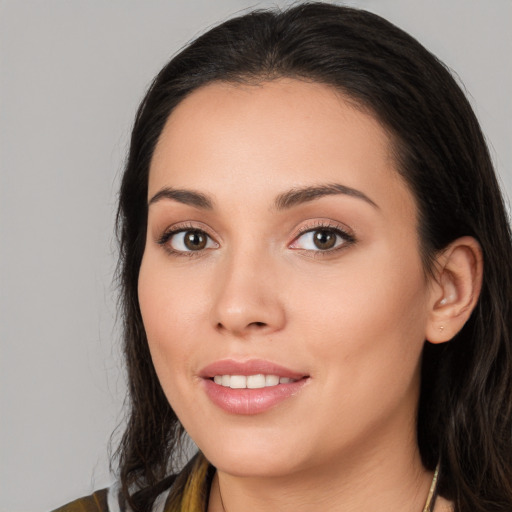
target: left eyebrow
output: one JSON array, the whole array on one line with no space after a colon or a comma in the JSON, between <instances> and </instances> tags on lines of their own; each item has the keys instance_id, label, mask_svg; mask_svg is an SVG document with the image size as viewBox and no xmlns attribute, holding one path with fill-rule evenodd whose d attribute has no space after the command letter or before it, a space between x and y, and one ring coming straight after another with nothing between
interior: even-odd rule
<instances>
[{"instance_id":1,"label":"left eyebrow","mask_svg":"<svg viewBox=\"0 0 512 512\"><path fill-rule=\"evenodd\" d=\"M377 204L362 192L356 189L339 184L331 184L294 188L277 196L275 200L274 205L277 210L283 210L330 195L336 195L341 194L346 195L360 199L366 202L375 208L379 209Z\"/></svg>"},{"instance_id":2,"label":"left eyebrow","mask_svg":"<svg viewBox=\"0 0 512 512\"><path fill-rule=\"evenodd\" d=\"M176 189L165 187L155 194L148 202L148 206L149 206L163 199L169 199L184 204L207 210L211 210L213 207L213 202L211 198L202 193L191 190L183 189Z\"/></svg>"}]
</instances>

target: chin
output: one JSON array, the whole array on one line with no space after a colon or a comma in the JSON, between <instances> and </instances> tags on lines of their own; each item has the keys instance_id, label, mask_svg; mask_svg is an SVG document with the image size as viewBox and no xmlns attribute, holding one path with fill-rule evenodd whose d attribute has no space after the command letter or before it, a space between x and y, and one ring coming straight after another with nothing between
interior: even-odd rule
<instances>
[{"instance_id":1,"label":"chin","mask_svg":"<svg viewBox=\"0 0 512 512\"><path fill-rule=\"evenodd\" d=\"M282 433L273 435L248 429L248 431L234 432L226 432L222 439L215 440L210 438L205 441L200 439L196 443L206 457L218 470L237 477L278 477L288 475L299 470L303 465L307 465L305 452L300 448L302 443L298 440L295 441L289 437L284 441Z\"/></svg>"},{"instance_id":2,"label":"chin","mask_svg":"<svg viewBox=\"0 0 512 512\"><path fill-rule=\"evenodd\" d=\"M210 462L220 471L229 475L242 478L275 478L284 477L298 471L300 466L282 455L268 452L264 453L250 454L241 451L237 453L213 453L211 458L208 454L204 454Z\"/></svg>"}]
</instances>

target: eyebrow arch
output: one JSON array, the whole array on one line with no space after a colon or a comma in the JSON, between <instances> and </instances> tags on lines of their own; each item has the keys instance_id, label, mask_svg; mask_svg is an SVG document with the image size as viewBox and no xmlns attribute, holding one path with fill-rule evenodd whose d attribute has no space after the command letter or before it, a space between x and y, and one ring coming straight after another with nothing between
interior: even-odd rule
<instances>
[{"instance_id":1,"label":"eyebrow arch","mask_svg":"<svg viewBox=\"0 0 512 512\"><path fill-rule=\"evenodd\" d=\"M325 196L342 194L361 199L368 203L375 208L379 209L376 203L362 192L356 189L339 184L334 183L323 185L302 187L292 189L278 196L275 201L275 208L278 210L288 209L297 205L315 200Z\"/></svg>"},{"instance_id":2,"label":"eyebrow arch","mask_svg":"<svg viewBox=\"0 0 512 512\"><path fill-rule=\"evenodd\" d=\"M175 189L166 187L157 192L148 202L148 206L149 206L163 199L169 199L188 205L194 206L198 208L209 210L213 209L213 202L209 197L202 193L191 190L179 189Z\"/></svg>"}]
</instances>

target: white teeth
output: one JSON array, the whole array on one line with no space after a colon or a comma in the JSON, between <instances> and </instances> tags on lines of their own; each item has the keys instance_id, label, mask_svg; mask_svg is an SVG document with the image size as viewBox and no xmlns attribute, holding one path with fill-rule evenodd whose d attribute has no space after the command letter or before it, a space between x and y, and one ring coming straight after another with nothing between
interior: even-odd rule
<instances>
[{"instance_id":1,"label":"white teeth","mask_svg":"<svg viewBox=\"0 0 512 512\"><path fill-rule=\"evenodd\" d=\"M230 385L229 383L230 388L235 389L242 389L247 387L247 377L245 376L236 375L232 375L230 379Z\"/></svg>"},{"instance_id":2,"label":"white teeth","mask_svg":"<svg viewBox=\"0 0 512 512\"><path fill-rule=\"evenodd\" d=\"M258 375L252 375L247 377L247 388L254 389L262 388L265 387L266 383L265 375L261 374L256 374Z\"/></svg>"},{"instance_id":3,"label":"white teeth","mask_svg":"<svg viewBox=\"0 0 512 512\"><path fill-rule=\"evenodd\" d=\"M254 375L245 376L241 375L218 375L214 376L213 380L215 383L224 387L229 387L233 389L242 389L246 388L251 389L258 389L266 387L272 387L281 384L287 384L295 381L295 379L284 377L280 377L277 375L254 374Z\"/></svg>"},{"instance_id":4,"label":"white teeth","mask_svg":"<svg viewBox=\"0 0 512 512\"><path fill-rule=\"evenodd\" d=\"M266 375L265 378L265 385L268 386L274 386L279 384L279 377L276 375Z\"/></svg>"}]
</instances>

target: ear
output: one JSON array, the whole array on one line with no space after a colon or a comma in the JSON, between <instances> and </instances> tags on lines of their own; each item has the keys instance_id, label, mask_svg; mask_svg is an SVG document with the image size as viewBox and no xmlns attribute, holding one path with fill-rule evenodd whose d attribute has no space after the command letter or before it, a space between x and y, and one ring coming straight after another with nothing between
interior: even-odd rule
<instances>
[{"instance_id":1,"label":"ear","mask_svg":"<svg viewBox=\"0 0 512 512\"><path fill-rule=\"evenodd\" d=\"M440 253L435 262L434 269L435 276L432 282L432 292L430 297L429 312L426 334L426 339L432 343L442 343L450 340L460 331L470 316L477 302L481 290L483 270L483 259L481 247L473 237L463 237L456 240Z\"/></svg>"}]
</instances>

